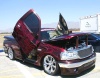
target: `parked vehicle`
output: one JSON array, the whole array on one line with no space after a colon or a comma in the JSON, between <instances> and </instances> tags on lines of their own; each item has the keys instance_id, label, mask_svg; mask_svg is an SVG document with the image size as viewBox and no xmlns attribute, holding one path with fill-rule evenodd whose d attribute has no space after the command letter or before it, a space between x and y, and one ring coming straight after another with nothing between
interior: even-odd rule
<instances>
[{"instance_id":1,"label":"parked vehicle","mask_svg":"<svg viewBox=\"0 0 100 78\"><path fill-rule=\"evenodd\" d=\"M33 10L29 10L22 18L21 17L15 26L15 27L12 34L14 36L5 36L4 47L6 53L8 53L9 58L12 59L18 59L22 60L26 62L30 62L31 63L39 66L43 66L44 71L49 74L52 75L54 75L58 73L59 72L63 75L71 75L78 74L87 69L90 68L95 65L96 55L93 49L92 45L88 45L88 38L87 33L69 33L69 31L66 22L60 13L59 22L56 29L54 28L41 28L41 21L39 17ZM82 42L81 37L84 37L85 35L85 41L83 41Z\"/></svg>"},{"instance_id":2,"label":"parked vehicle","mask_svg":"<svg viewBox=\"0 0 100 78\"><path fill-rule=\"evenodd\" d=\"M94 49L95 52L100 52L100 35L92 33L89 33L88 38L88 44L92 45ZM84 36L81 40L85 40Z\"/></svg>"}]
</instances>

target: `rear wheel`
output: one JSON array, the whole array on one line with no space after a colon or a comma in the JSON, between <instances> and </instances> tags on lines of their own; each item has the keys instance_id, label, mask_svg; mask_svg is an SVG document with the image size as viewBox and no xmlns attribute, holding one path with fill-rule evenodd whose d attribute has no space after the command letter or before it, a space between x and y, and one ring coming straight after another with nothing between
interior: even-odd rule
<instances>
[{"instance_id":1,"label":"rear wheel","mask_svg":"<svg viewBox=\"0 0 100 78\"><path fill-rule=\"evenodd\" d=\"M54 57L50 55L46 55L43 60L43 67L45 72L51 75L54 75L58 73L59 68L58 64L54 58L52 58Z\"/></svg>"},{"instance_id":2,"label":"rear wheel","mask_svg":"<svg viewBox=\"0 0 100 78\"><path fill-rule=\"evenodd\" d=\"M9 47L8 52L8 57L12 60L16 59L14 57L14 53L11 47Z\"/></svg>"}]
</instances>

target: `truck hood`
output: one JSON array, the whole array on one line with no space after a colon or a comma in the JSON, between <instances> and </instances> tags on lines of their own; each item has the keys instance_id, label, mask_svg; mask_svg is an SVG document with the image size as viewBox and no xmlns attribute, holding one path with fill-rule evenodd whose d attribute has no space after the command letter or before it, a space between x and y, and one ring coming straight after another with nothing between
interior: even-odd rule
<instances>
[{"instance_id":1,"label":"truck hood","mask_svg":"<svg viewBox=\"0 0 100 78\"><path fill-rule=\"evenodd\" d=\"M53 41L66 40L71 39L71 38L84 35L87 35L87 33L83 33L79 32L78 33L74 33L64 34L56 37L56 38L48 40L49 41Z\"/></svg>"},{"instance_id":2,"label":"truck hood","mask_svg":"<svg viewBox=\"0 0 100 78\"><path fill-rule=\"evenodd\" d=\"M52 39L45 41L43 41L47 43L52 42L57 42L67 40L72 38L73 37L75 36L69 36L68 34L64 34L64 35L59 36L53 39Z\"/></svg>"},{"instance_id":3,"label":"truck hood","mask_svg":"<svg viewBox=\"0 0 100 78\"><path fill-rule=\"evenodd\" d=\"M80 47L88 45L87 34L85 33L73 33L69 34L66 34L59 36L54 39L53 39L46 41L45 42L45 43L55 46L66 49L73 48L73 49L76 48L80 48ZM84 41L81 40L82 37L86 37Z\"/></svg>"},{"instance_id":4,"label":"truck hood","mask_svg":"<svg viewBox=\"0 0 100 78\"><path fill-rule=\"evenodd\" d=\"M67 35L63 35L56 37L56 38L45 41L43 42L57 47L64 48L66 46L66 42L70 40L68 39Z\"/></svg>"}]
</instances>

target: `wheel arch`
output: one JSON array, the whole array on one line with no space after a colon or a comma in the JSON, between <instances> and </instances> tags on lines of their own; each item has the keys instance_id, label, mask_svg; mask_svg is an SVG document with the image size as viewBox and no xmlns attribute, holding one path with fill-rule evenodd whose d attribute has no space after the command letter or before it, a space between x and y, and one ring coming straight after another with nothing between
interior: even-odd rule
<instances>
[{"instance_id":1,"label":"wheel arch","mask_svg":"<svg viewBox=\"0 0 100 78\"><path fill-rule=\"evenodd\" d=\"M12 46L8 47L8 55L9 57L9 49L11 49L13 53L13 58L8 57L11 59L11 60L15 60L15 53L12 47L10 47Z\"/></svg>"},{"instance_id":2,"label":"wheel arch","mask_svg":"<svg viewBox=\"0 0 100 78\"><path fill-rule=\"evenodd\" d=\"M43 64L43 60L46 55L51 55L57 62L58 60L57 61L58 58L56 56L50 53L45 53L42 57L40 61L40 66L44 65Z\"/></svg>"},{"instance_id":3,"label":"wheel arch","mask_svg":"<svg viewBox=\"0 0 100 78\"><path fill-rule=\"evenodd\" d=\"M55 57L51 54L45 54L41 59L41 65L43 68L43 61L45 57L45 56L49 55L52 56L55 60L57 64L57 70L60 70L55 72L57 73L55 73L50 75L55 75L60 73L61 72L60 67L58 63L58 61L56 57Z\"/></svg>"}]
</instances>

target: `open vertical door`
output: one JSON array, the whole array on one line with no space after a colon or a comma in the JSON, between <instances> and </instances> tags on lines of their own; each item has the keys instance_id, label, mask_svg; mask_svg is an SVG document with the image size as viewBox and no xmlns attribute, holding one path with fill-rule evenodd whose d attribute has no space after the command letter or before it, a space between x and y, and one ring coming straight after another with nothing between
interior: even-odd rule
<instances>
[{"instance_id":1,"label":"open vertical door","mask_svg":"<svg viewBox=\"0 0 100 78\"><path fill-rule=\"evenodd\" d=\"M24 54L29 55L30 52L35 48L36 48L37 44L38 41L39 43L39 38L41 25L41 21L39 17L34 11L35 10L30 9L32 10L30 10L20 18L18 22L16 24L14 30L12 34L18 43L24 53Z\"/></svg>"},{"instance_id":2,"label":"open vertical door","mask_svg":"<svg viewBox=\"0 0 100 78\"><path fill-rule=\"evenodd\" d=\"M56 30L61 34L68 34L69 32L67 24L65 20L61 14L60 12L59 16L59 20Z\"/></svg>"}]
</instances>

